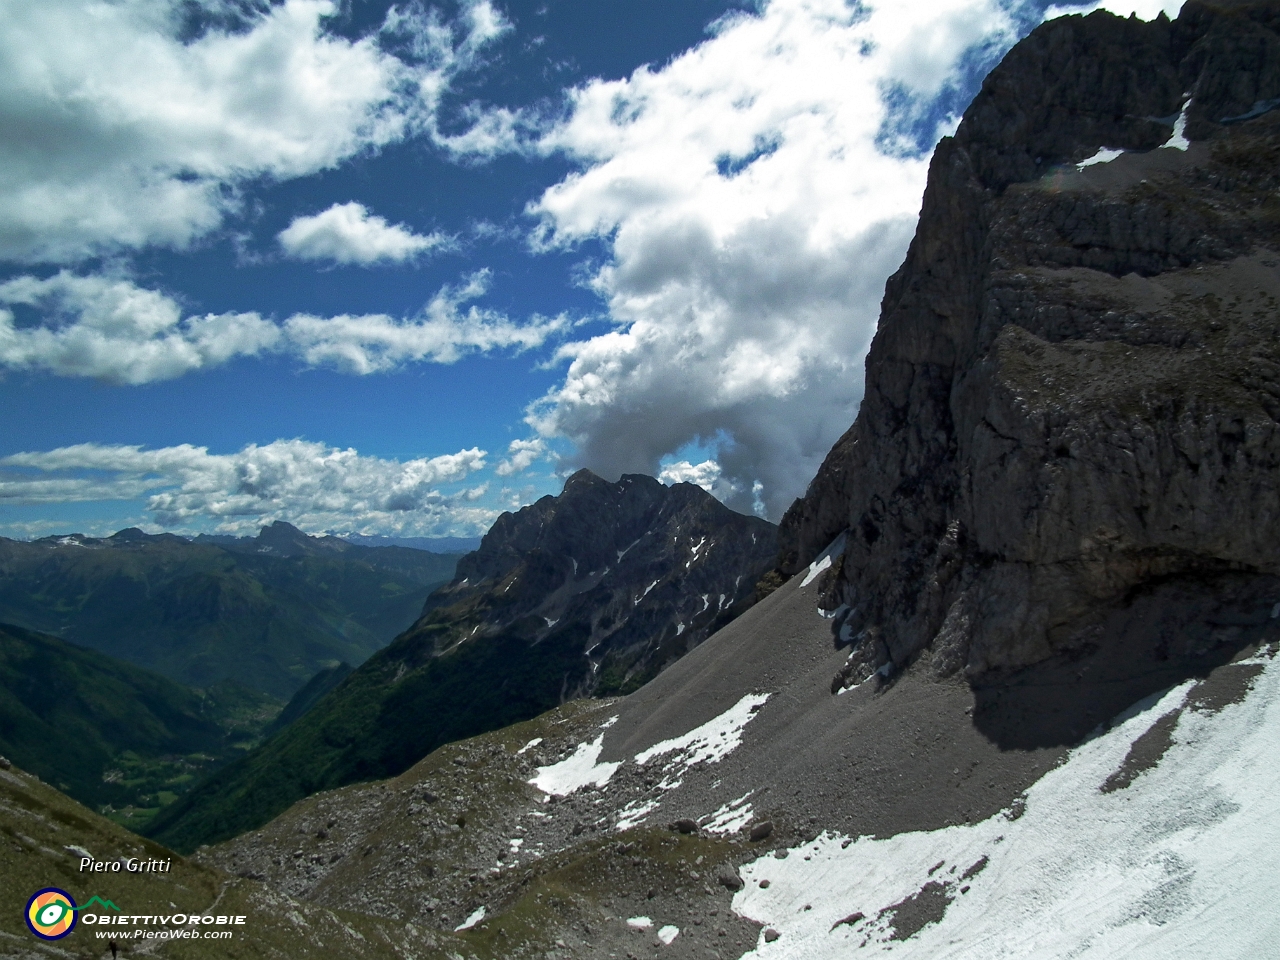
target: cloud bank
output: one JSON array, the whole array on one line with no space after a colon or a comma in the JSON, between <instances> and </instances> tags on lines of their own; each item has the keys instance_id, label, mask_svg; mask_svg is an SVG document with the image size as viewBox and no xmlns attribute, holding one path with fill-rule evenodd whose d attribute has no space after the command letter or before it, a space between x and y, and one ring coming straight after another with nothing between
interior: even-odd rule
<instances>
[{"instance_id":1,"label":"cloud bank","mask_svg":"<svg viewBox=\"0 0 1280 960\"><path fill-rule=\"evenodd\" d=\"M392 371L412 362L452 363L469 353L532 349L568 326L566 318L536 318L525 324L469 303L487 292L489 273L480 270L459 287L444 286L416 317L396 318L383 314L325 317L297 314L278 324L254 312L183 316L179 302L161 293L141 288L128 279L77 275L65 270L46 279L23 275L0 285L0 368L46 371L60 376L89 377L112 383L135 385L173 378L223 364L235 358L282 352L311 367L327 367L358 375ZM27 307L37 318L36 322L19 325L14 308Z\"/></svg>"},{"instance_id":2,"label":"cloud bank","mask_svg":"<svg viewBox=\"0 0 1280 960\"><path fill-rule=\"evenodd\" d=\"M447 455L401 462L374 457L299 439L247 446L233 454L210 454L206 448L185 445L149 450L136 446L85 444L0 458L0 502L30 504L143 499L157 526L180 533L209 529L245 535L275 520L284 520L310 532L398 533L406 535L472 534L487 528L498 512L475 504L486 488L444 492L441 485L457 484L485 466L486 451L474 448Z\"/></svg>"},{"instance_id":3,"label":"cloud bank","mask_svg":"<svg viewBox=\"0 0 1280 960\"><path fill-rule=\"evenodd\" d=\"M539 148L569 156L579 167L531 204L537 247L561 250L591 239L606 241L611 256L593 270L589 283L607 303L614 329L560 346L557 357L569 364L564 381L531 407L528 418L538 437L568 437L578 449L570 461L613 477L623 472L658 473L663 458L693 441L716 448L717 492L738 509L749 510L758 496L774 519L805 486L833 442L852 423L862 391L862 361L875 328L885 280L900 264L914 230L932 144L955 125L956 116L941 112L976 68L994 62L1017 38L1020 24L999 0L915 0L864 7L833 0L770 0L756 13L719 22L712 38L659 69L642 68L622 81L593 81L572 92L566 118L544 134Z\"/></svg>"},{"instance_id":4,"label":"cloud bank","mask_svg":"<svg viewBox=\"0 0 1280 960\"><path fill-rule=\"evenodd\" d=\"M390 225L384 218L371 214L364 205L354 202L334 205L318 214L295 218L276 238L287 255L298 259L329 260L339 264L369 265L381 261L399 263L411 260L427 252L449 244L448 238L438 233L420 235L401 225Z\"/></svg>"},{"instance_id":5,"label":"cloud bank","mask_svg":"<svg viewBox=\"0 0 1280 960\"><path fill-rule=\"evenodd\" d=\"M459 21L450 24L417 9L393 9L377 34L354 40L326 33L324 20L339 10L334 0L287 0L278 4L177 3L172 0L134 0L128 3L45 0L6 4L0 28L0 123L0 259L22 262L74 262L96 254L157 244L181 248L213 229L238 205L238 187L255 179L289 179L322 171L411 134L431 134L440 98L456 75L476 66L483 49L510 27L488 0L465 2ZM193 11L207 22L197 37L185 36Z\"/></svg>"}]
</instances>

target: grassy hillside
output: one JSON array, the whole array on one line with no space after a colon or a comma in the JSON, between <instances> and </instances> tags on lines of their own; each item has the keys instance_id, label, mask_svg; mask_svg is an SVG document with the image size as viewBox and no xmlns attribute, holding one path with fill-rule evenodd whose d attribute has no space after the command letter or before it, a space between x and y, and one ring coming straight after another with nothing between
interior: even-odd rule
<instances>
[{"instance_id":1,"label":"grassy hillside","mask_svg":"<svg viewBox=\"0 0 1280 960\"><path fill-rule=\"evenodd\" d=\"M117 821L139 830L158 807L174 799L201 776L253 744L280 707L279 701L226 683L207 693L184 687L157 674L46 635L0 623L0 753L84 803L107 810Z\"/></svg>"},{"instance_id":2,"label":"grassy hillside","mask_svg":"<svg viewBox=\"0 0 1280 960\"><path fill-rule=\"evenodd\" d=\"M29 543L0 539L0 620L54 635L156 671L183 684L207 689L229 680L285 700L315 674L340 662L359 664L415 620L432 589L451 578L458 557L396 547L362 548L325 538L310 538L293 529L268 528L260 538L223 544L190 542L171 535L150 536L130 530L106 539L54 538Z\"/></svg>"},{"instance_id":3,"label":"grassy hillside","mask_svg":"<svg viewBox=\"0 0 1280 960\"><path fill-rule=\"evenodd\" d=\"M432 656L437 638L419 632L406 635L372 658L319 701L301 723L293 723L249 755L221 769L158 815L147 833L177 850L190 851L200 844L217 842L260 826L309 794L355 782L397 775L441 745L535 716L561 703L563 676L581 662L584 636L572 636L531 646L524 637L511 633L490 638L483 644L463 644L444 656Z\"/></svg>"},{"instance_id":4,"label":"grassy hillside","mask_svg":"<svg viewBox=\"0 0 1280 960\"><path fill-rule=\"evenodd\" d=\"M291 898L265 885L174 857L168 850L128 832L82 806L15 766L0 770L0 940L2 955L32 958L99 957L109 955L94 926L81 921L66 939L48 943L36 939L26 928L23 918L27 898L42 887L55 886L68 892L83 906L94 895L117 906L121 915L162 917L183 914L244 915L245 923L230 928L231 939L147 940L144 946L120 934L170 929L158 923L114 927L125 957L138 953L159 957L208 958L313 958L348 957L377 958L412 957L430 960L473 954L451 937L349 911L328 909ZM168 872L84 874L77 871L82 850L103 861L124 857L171 859ZM97 909L114 917L109 908Z\"/></svg>"}]
</instances>

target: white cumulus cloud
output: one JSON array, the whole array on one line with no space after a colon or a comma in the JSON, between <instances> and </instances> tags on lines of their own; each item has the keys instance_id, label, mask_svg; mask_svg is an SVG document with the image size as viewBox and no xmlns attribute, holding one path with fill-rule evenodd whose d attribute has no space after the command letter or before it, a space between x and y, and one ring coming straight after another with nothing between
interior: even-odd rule
<instances>
[{"instance_id":1,"label":"white cumulus cloud","mask_svg":"<svg viewBox=\"0 0 1280 960\"><path fill-rule=\"evenodd\" d=\"M1016 39L1016 24L999 0L914 0L870 6L831 0L767 0L757 12L725 19L711 38L659 69L642 68L624 80L591 82L572 92L568 115L544 135L539 148L567 155L579 168L544 192L528 211L538 220L535 246L563 249L592 238L608 243L611 254L589 278L615 321L613 330L562 345L557 356L569 364L564 381L531 407L528 420L541 437L565 436L576 443L574 462L607 474L659 471L661 460L691 442L714 443L725 501L745 511L761 498L774 519L801 492L833 442L851 423L861 396L863 359L875 327L885 280L901 262L913 232L927 172L927 149L918 149L920 121L976 59L990 63ZM926 148L956 120L940 115L927 127Z\"/></svg>"},{"instance_id":2,"label":"white cumulus cloud","mask_svg":"<svg viewBox=\"0 0 1280 960\"><path fill-rule=\"evenodd\" d=\"M288 179L330 168L358 154L434 127L434 112L453 77L475 65L482 48L509 27L488 0L465 3L459 22L446 25L434 14L393 9L378 34L354 40L327 33L324 19L339 11L335 0L291 0L270 4L183 3L178 0L132 0L126 4L99 0L0 0L0 189L0 259L24 262L71 262L102 252L158 244L180 247L215 228L238 203L238 185L259 178ZM183 36L185 17L194 10L239 22L216 23L194 38Z\"/></svg>"},{"instance_id":3,"label":"white cumulus cloud","mask_svg":"<svg viewBox=\"0 0 1280 960\"><path fill-rule=\"evenodd\" d=\"M312 366L331 366L350 373L365 374L393 369L409 362L429 362L451 363L468 353L508 348L523 350L541 345L548 337L568 326L566 318L536 318L522 325L500 313L465 304L485 293L490 278L487 271L475 273L462 287L445 287L427 304L420 316L402 320L383 315L320 317L296 314L284 323L285 336L301 360Z\"/></svg>"},{"instance_id":4,"label":"white cumulus cloud","mask_svg":"<svg viewBox=\"0 0 1280 960\"><path fill-rule=\"evenodd\" d=\"M420 235L401 225L390 225L383 217L372 215L364 205L354 202L334 205L318 214L294 218L288 227L278 235L278 241L287 254L298 259L331 260L337 263L366 265L378 262L405 262L449 243L448 238L438 233Z\"/></svg>"},{"instance_id":5,"label":"white cumulus cloud","mask_svg":"<svg viewBox=\"0 0 1280 960\"><path fill-rule=\"evenodd\" d=\"M279 348L281 337L279 327L254 313L229 313L182 317L178 303L163 294L138 287L127 279L75 275L64 271L46 279L24 276L0 284L0 304L29 307L43 315L44 323L18 327L12 310L0 307L0 366L16 369L42 369L64 376L90 377L114 383L135 384L171 379L201 368L220 365L235 356L254 355Z\"/></svg>"},{"instance_id":6,"label":"white cumulus cloud","mask_svg":"<svg viewBox=\"0 0 1280 960\"><path fill-rule=\"evenodd\" d=\"M475 504L486 487L445 493L441 485L456 484L486 466L486 452L477 447L438 457L400 461L360 455L356 450L335 448L321 443L295 439L248 446L232 454L210 454L206 448L187 445L148 450L139 446L83 444L42 452L18 453L0 460L0 501L21 504L146 499L146 507L158 526L175 531L207 529L244 533L276 520L284 520L310 531L433 533L483 530L497 513Z\"/></svg>"},{"instance_id":7,"label":"white cumulus cloud","mask_svg":"<svg viewBox=\"0 0 1280 960\"><path fill-rule=\"evenodd\" d=\"M278 324L253 312L183 316L179 302L160 292L143 288L123 277L77 276L65 270L49 278L21 276L0 285L0 368L47 371L60 376L87 377L119 384L139 384L171 379L241 357L273 352L288 354L310 367L328 367L359 375L390 371L412 362L452 363L469 353L532 349L569 325L565 317L538 318L519 324L500 313L468 303L486 292L489 274L480 270L459 287L445 286L417 315L398 319L385 314L321 317L299 313ZM28 308L35 320L19 324L15 307Z\"/></svg>"},{"instance_id":8,"label":"white cumulus cloud","mask_svg":"<svg viewBox=\"0 0 1280 960\"><path fill-rule=\"evenodd\" d=\"M524 471L546 452L546 442L539 437L525 440L515 440L510 443L508 449L509 457L501 461L495 469L497 476L507 477Z\"/></svg>"}]
</instances>

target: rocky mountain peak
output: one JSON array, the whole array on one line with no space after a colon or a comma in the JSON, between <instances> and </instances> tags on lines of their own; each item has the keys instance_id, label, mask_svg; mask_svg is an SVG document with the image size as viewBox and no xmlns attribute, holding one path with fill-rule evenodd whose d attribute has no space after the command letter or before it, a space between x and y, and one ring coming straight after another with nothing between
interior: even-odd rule
<instances>
[{"instance_id":1,"label":"rocky mountain peak","mask_svg":"<svg viewBox=\"0 0 1280 960\"><path fill-rule=\"evenodd\" d=\"M514 630L532 642L580 635L587 670L571 686L582 693L643 677L695 645L750 604L757 578L767 569L776 543L776 528L766 521L732 512L695 484L682 483L668 487L648 475L625 475L613 484L584 469L569 477L560 497L545 497L520 511L501 515L484 538L479 549L460 560L454 581L431 597L421 625L425 629L447 622L454 627L441 645Z\"/></svg>"}]
</instances>

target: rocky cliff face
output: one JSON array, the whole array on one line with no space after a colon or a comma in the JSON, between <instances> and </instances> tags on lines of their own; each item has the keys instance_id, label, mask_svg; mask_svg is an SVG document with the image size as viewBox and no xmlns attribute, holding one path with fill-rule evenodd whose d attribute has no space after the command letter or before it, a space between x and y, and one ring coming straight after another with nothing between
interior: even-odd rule
<instances>
[{"instance_id":1,"label":"rocky cliff face","mask_svg":"<svg viewBox=\"0 0 1280 960\"><path fill-rule=\"evenodd\" d=\"M756 581L771 565L776 549L776 527L766 521L732 512L694 484L665 486L649 476L627 475L614 485L583 469L568 479L562 494L499 517L477 550L460 561L453 581L430 597L423 617L408 636L432 638L432 653L503 634L518 634L532 644L575 644L583 654L580 669L565 677L566 694L609 693L636 686L664 664L687 652L749 605Z\"/></svg>"},{"instance_id":2,"label":"rocky cliff face","mask_svg":"<svg viewBox=\"0 0 1280 960\"><path fill-rule=\"evenodd\" d=\"M1046 23L1023 41L987 79L953 138L942 141L933 158L918 231L903 267L888 281L859 417L781 524L781 570L792 574L846 533L822 586L838 637L855 648L834 686L892 674L925 652L939 675L964 669L975 683L1028 665L1075 658L1119 644L1122 614L1142 598L1157 598L1160 627L1150 626L1141 656L1154 661L1221 659L1250 625L1266 620L1279 596L1280 338L1280 8L1276 4L1192 2L1174 22L1121 20L1103 12Z\"/></svg>"}]
</instances>

